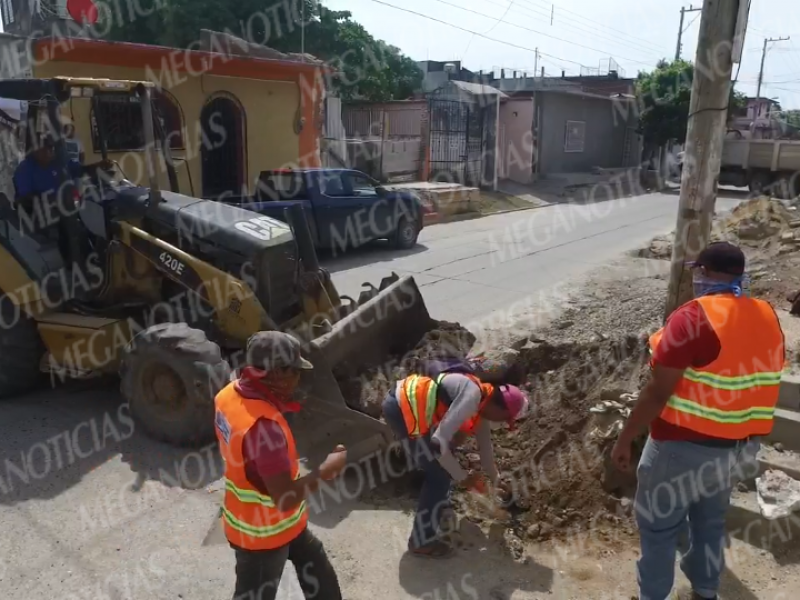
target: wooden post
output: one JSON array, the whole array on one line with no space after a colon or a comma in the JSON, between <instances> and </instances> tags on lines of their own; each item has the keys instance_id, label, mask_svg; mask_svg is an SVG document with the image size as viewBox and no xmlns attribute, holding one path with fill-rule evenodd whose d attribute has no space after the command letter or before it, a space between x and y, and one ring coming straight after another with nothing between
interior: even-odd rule
<instances>
[{"instance_id":1,"label":"wooden post","mask_svg":"<svg viewBox=\"0 0 800 600\"><path fill-rule=\"evenodd\" d=\"M701 17L690 103L685 155L665 315L666 318L679 306L693 297L691 272L685 266L686 261L694 259L708 243L715 203L730 92L732 63L731 55L738 12L740 0L704 0Z\"/></svg>"}]
</instances>

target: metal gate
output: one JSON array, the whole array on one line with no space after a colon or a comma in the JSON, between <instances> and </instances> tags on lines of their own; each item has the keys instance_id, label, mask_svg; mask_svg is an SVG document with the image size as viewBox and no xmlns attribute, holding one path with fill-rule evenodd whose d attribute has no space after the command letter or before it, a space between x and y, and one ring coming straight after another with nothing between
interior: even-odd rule
<instances>
[{"instance_id":1,"label":"metal gate","mask_svg":"<svg viewBox=\"0 0 800 600\"><path fill-rule=\"evenodd\" d=\"M475 105L455 100L431 99L429 108L430 128L430 178L439 181L446 181L471 186L477 186L481 184L483 123L481 109Z\"/></svg>"}]
</instances>

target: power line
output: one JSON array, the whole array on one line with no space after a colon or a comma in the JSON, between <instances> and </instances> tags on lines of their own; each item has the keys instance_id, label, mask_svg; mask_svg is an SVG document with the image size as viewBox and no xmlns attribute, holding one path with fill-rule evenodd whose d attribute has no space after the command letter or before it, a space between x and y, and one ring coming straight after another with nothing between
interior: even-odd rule
<instances>
[{"instance_id":1,"label":"power line","mask_svg":"<svg viewBox=\"0 0 800 600\"><path fill-rule=\"evenodd\" d=\"M577 24L558 22L558 26L571 28L582 33L588 33L594 36L602 36L600 39L604 42L627 47L635 50L638 52L646 52L659 53L662 51L655 46L648 47L642 44L633 44L623 40L629 37L621 39L618 35L602 33L598 32L596 24L591 24L594 29L588 29L581 27L582 23ZM536 17L545 17L550 20L551 14L542 12L538 7L531 5L526 6L518 6L517 10L524 10L526 14ZM496 4L496 3L486 0L489 4Z\"/></svg>"},{"instance_id":2,"label":"power line","mask_svg":"<svg viewBox=\"0 0 800 600\"><path fill-rule=\"evenodd\" d=\"M442 24L447 26L485 39L512 47L536 53L536 49L524 46L490 37L480 33L428 15L409 9L391 4L382 0L370 0L373 2L411 14ZM551 58L581 66L586 66L579 62L555 56L539 51L539 55L547 56Z\"/></svg>"},{"instance_id":3,"label":"power line","mask_svg":"<svg viewBox=\"0 0 800 600\"><path fill-rule=\"evenodd\" d=\"M484 33L487 34L496 28L499 23L503 21L514 4L515 0L511 0L502 16ZM463 53L462 54L462 62L467 52L468 51L475 36L471 36Z\"/></svg>"},{"instance_id":4,"label":"power line","mask_svg":"<svg viewBox=\"0 0 800 600\"><path fill-rule=\"evenodd\" d=\"M569 40L555 36L517 24L505 22L507 25L548 37L553 39L607 55L610 53L608 51L588 46ZM472 10L444 0L434 0L437 2L470 13L486 18L491 18L491 15ZM640 64L652 66L652 61L641 61L627 57L620 56L621 59ZM388 3L381 0L371 0L374 2L409 12L416 12L409 9L405 9ZM414 13L426 17L428 16L421 13Z\"/></svg>"},{"instance_id":5,"label":"power line","mask_svg":"<svg viewBox=\"0 0 800 600\"><path fill-rule=\"evenodd\" d=\"M628 32L617 29L610 26L604 26L604 28L615 32L619 35L623 35L631 39L635 39L639 40L647 45L652 45L652 42L639 37L633 36ZM567 13L585 21L590 25L594 27L598 27L596 23L581 14L562 7L558 5L558 10L561 12ZM539 0L532 0L540 4L548 7L555 6L554 4L547 4Z\"/></svg>"}]
</instances>

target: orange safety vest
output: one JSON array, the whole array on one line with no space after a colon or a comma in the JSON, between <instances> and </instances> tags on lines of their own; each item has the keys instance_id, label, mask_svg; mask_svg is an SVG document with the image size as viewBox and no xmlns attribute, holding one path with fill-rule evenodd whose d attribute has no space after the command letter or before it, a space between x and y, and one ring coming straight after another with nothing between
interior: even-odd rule
<instances>
[{"instance_id":1,"label":"orange safety vest","mask_svg":"<svg viewBox=\"0 0 800 600\"><path fill-rule=\"evenodd\" d=\"M400 388L400 394L398 400L410 438L414 439L425 436L431 429L440 423L448 409L447 405L438 398L439 385L446 374L440 374L435 380L426 376L412 375L404 379ZM469 374L462 374L481 387L482 396L477 414L460 427L460 431L468 435L472 435L480 422L480 411L490 399L495 389L493 385L481 382L477 377Z\"/></svg>"},{"instance_id":2,"label":"orange safety vest","mask_svg":"<svg viewBox=\"0 0 800 600\"><path fill-rule=\"evenodd\" d=\"M687 368L660 416L664 421L711 437L736 440L769 434L772 430L775 408L777 404L782 371L785 365L784 337L778 318L770 304L758 299L723 294L704 296L691 301L699 304L719 339L722 350L716 360L701 368ZM662 341L663 327L649 338L651 354L660 343L670 343L670 339Z\"/></svg>"},{"instance_id":3,"label":"orange safety vest","mask_svg":"<svg viewBox=\"0 0 800 600\"><path fill-rule=\"evenodd\" d=\"M271 419L280 426L287 441L293 480L300 477L300 463L292 432L280 411L267 401L245 398L236 389L234 383L229 383L215 398L216 411L215 427L225 465L225 491L222 516L226 537L231 544L247 550L270 550L285 546L297 537L307 526L308 512L305 500L292 509L283 510L268 496L257 490L246 477L242 444L246 432L261 418Z\"/></svg>"}]
</instances>

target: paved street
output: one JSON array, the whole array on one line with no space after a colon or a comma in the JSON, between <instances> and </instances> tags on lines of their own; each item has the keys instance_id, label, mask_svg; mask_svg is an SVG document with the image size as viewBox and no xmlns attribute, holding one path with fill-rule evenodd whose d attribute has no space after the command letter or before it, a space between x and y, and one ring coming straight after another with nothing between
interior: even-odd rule
<instances>
[{"instance_id":1,"label":"paved street","mask_svg":"<svg viewBox=\"0 0 800 600\"><path fill-rule=\"evenodd\" d=\"M0 403L0 439L3 445L0 472L0 598L7 600L58 598L72 600L217 600L231 596L234 563L232 553L224 543L203 544L219 507L219 495L206 489L221 474L215 452L188 454L144 439L135 431L114 387L87 391L72 387ZM402 255L378 249L326 261L343 293L357 294L361 281L377 282L388 272L411 273L418 279L433 317L470 321L582 273L672 227L678 196L652 195L618 202L579 207L558 206L427 228L422 234L420 249ZM349 600L427 598L468 597L550 598L559 588L558 572L536 563L522 567L494 554L482 540L449 564L447 577L437 565L410 563L403 555L409 524L408 514L345 503L314 517L315 528L328 547ZM281 598L300 598L299 589L287 578Z\"/></svg>"},{"instance_id":2,"label":"paved street","mask_svg":"<svg viewBox=\"0 0 800 600\"><path fill-rule=\"evenodd\" d=\"M431 226L422 231L417 249L399 253L378 243L363 251L324 261L341 293L357 296L362 283L366 281L377 285L381 278L393 271L401 275L412 274L422 290L432 317L468 323L547 290L558 284L585 273L626 251L641 247L655 235L669 231L674 227L678 202L678 194L652 194L586 205L564 204L448 224ZM720 198L717 203L718 210L728 210L740 202L742 198Z\"/></svg>"}]
</instances>

